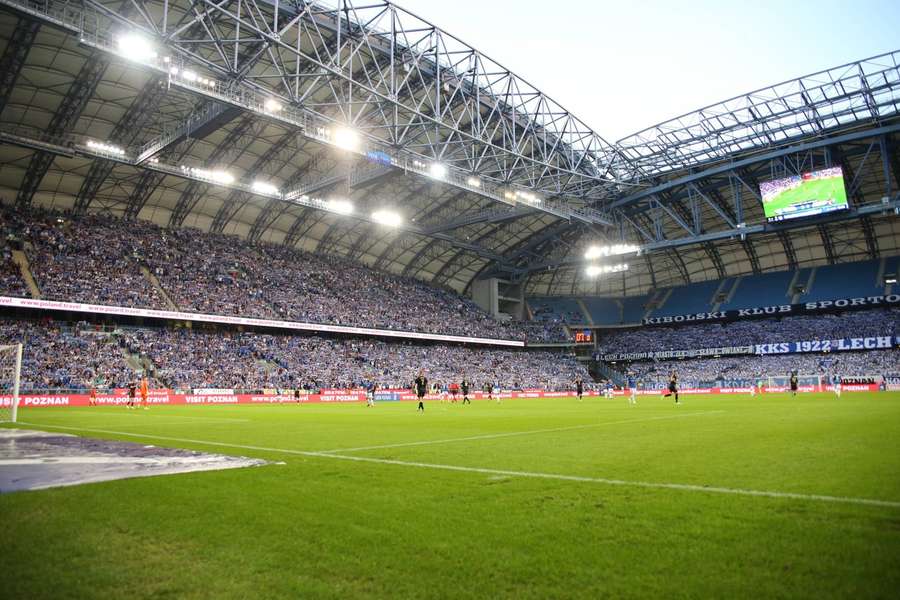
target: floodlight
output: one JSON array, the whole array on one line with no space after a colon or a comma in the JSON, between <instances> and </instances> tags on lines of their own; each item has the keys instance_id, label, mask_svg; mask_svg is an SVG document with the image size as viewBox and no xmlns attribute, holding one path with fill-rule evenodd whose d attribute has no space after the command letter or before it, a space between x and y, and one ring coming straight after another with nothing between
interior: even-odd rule
<instances>
[{"instance_id":1,"label":"floodlight","mask_svg":"<svg viewBox=\"0 0 900 600\"><path fill-rule=\"evenodd\" d=\"M277 195L279 191L278 187L270 183L262 181L257 180L252 183L251 188L254 192L266 195Z\"/></svg>"},{"instance_id":2,"label":"floodlight","mask_svg":"<svg viewBox=\"0 0 900 600\"><path fill-rule=\"evenodd\" d=\"M354 212L354 206L350 201L342 199L332 199L327 202L327 208L333 212L344 214L350 214ZM373 213L373 219L375 218Z\"/></svg>"},{"instance_id":3,"label":"floodlight","mask_svg":"<svg viewBox=\"0 0 900 600\"><path fill-rule=\"evenodd\" d=\"M589 260L606 256L610 256L634 253L639 252L640 248L639 246L630 244L612 244L614 245L600 246L593 246L589 247L585 254L585 258Z\"/></svg>"},{"instance_id":4,"label":"floodlight","mask_svg":"<svg viewBox=\"0 0 900 600\"><path fill-rule=\"evenodd\" d=\"M438 162L430 164L429 171L430 176L436 179L442 179L446 177L448 170L446 166Z\"/></svg>"},{"instance_id":5,"label":"floodlight","mask_svg":"<svg viewBox=\"0 0 900 600\"><path fill-rule=\"evenodd\" d=\"M274 113L281 112L282 106L280 102L274 99L269 98L264 103L264 109L269 112Z\"/></svg>"},{"instance_id":6,"label":"floodlight","mask_svg":"<svg viewBox=\"0 0 900 600\"><path fill-rule=\"evenodd\" d=\"M157 57L156 52L150 42L138 34L134 33L128 33L118 39L118 45L119 53L132 60L145 62Z\"/></svg>"},{"instance_id":7,"label":"floodlight","mask_svg":"<svg viewBox=\"0 0 900 600\"><path fill-rule=\"evenodd\" d=\"M181 169L186 172L195 177L208 180L218 184L229 185L235 182L234 176L226 171L220 170L215 170L213 171L201 168L189 167L182 165Z\"/></svg>"},{"instance_id":8,"label":"floodlight","mask_svg":"<svg viewBox=\"0 0 900 600\"><path fill-rule=\"evenodd\" d=\"M358 134L354 130L347 127L339 127L332 132L332 139L337 146L345 150L352 151L356 151L360 145L360 139Z\"/></svg>"},{"instance_id":9,"label":"floodlight","mask_svg":"<svg viewBox=\"0 0 900 600\"><path fill-rule=\"evenodd\" d=\"M477 188L481 188L481 182L479 178L472 176L471 176L467 178L466 182L469 186Z\"/></svg>"},{"instance_id":10,"label":"floodlight","mask_svg":"<svg viewBox=\"0 0 900 600\"><path fill-rule=\"evenodd\" d=\"M198 75L194 72L189 70L185 70L182 74L183 79L187 81L192 83L198 81Z\"/></svg>"},{"instance_id":11,"label":"floodlight","mask_svg":"<svg viewBox=\"0 0 900 600\"><path fill-rule=\"evenodd\" d=\"M122 156L126 153L121 147L102 142L97 142L92 140L88 140L86 146L91 149L121 156Z\"/></svg>"},{"instance_id":12,"label":"floodlight","mask_svg":"<svg viewBox=\"0 0 900 600\"><path fill-rule=\"evenodd\" d=\"M395 212L388 210L379 210L374 212L373 212L371 216L374 221L381 224L392 227L397 227L403 222L402 216Z\"/></svg>"},{"instance_id":13,"label":"floodlight","mask_svg":"<svg viewBox=\"0 0 900 600\"><path fill-rule=\"evenodd\" d=\"M589 265L586 269L587 276L595 277L600 275L628 271L628 265L623 263L622 264L610 265Z\"/></svg>"},{"instance_id":14,"label":"floodlight","mask_svg":"<svg viewBox=\"0 0 900 600\"><path fill-rule=\"evenodd\" d=\"M218 170L210 172L210 179L218 183L225 184L232 184L235 180L234 176L229 173L225 171Z\"/></svg>"}]
</instances>

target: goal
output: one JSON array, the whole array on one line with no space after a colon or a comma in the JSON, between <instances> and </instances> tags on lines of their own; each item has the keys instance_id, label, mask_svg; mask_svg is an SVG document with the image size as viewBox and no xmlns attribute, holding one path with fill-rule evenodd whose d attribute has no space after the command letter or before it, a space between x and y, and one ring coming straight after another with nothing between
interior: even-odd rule
<instances>
[{"instance_id":1,"label":"goal","mask_svg":"<svg viewBox=\"0 0 900 600\"><path fill-rule=\"evenodd\" d=\"M19 391L22 357L22 343L13 345L0 345L0 422L16 422L19 399Z\"/></svg>"},{"instance_id":2,"label":"goal","mask_svg":"<svg viewBox=\"0 0 900 600\"><path fill-rule=\"evenodd\" d=\"M815 386L816 390L823 382L823 376L818 374L798 374L798 386L802 387ZM790 382L790 376L769 376L766 381L768 387L773 388L784 387L788 387Z\"/></svg>"}]
</instances>

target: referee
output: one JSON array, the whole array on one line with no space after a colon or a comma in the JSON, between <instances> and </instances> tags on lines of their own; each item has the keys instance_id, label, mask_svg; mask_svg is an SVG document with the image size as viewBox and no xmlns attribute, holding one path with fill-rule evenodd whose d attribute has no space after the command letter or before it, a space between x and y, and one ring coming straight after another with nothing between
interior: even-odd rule
<instances>
[{"instance_id":1,"label":"referee","mask_svg":"<svg viewBox=\"0 0 900 600\"><path fill-rule=\"evenodd\" d=\"M414 381L414 389L418 399L418 405L417 412L420 411L424 413L425 408L423 400L427 392L428 386L428 381L424 373L424 369L422 369Z\"/></svg>"}]
</instances>

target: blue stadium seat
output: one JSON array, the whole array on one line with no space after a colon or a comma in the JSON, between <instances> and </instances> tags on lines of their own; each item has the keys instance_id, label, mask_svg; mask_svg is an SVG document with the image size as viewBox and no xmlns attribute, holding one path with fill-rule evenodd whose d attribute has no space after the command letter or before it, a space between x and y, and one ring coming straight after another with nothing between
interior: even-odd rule
<instances>
[{"instance_id":1,"label":"blue stadium seat","mask_svg":"<svg viewBox=\"0 0 900 600\"><path fill-rule=\"evenodd\" d=\"M588 297L583 299L584 304L588 310L595 325L618 325L622 323L622 319L621 315L622 311L620 301L612 298L596 297Z\"/></svg>"},{"instance_id":2,"label":"blue stadium seat","mask_svg":"<svg viewBox=\"0 0 900 600\"><path fill-rule=\"evenodd\" d=\"M732 310L744 308L750 308L790 303L790 295L788 289L794 275L794 271L782 271L754 276L743 277L739 281L737 289L729 301L721 304L718 310Z\"/></svg>"},{"instance_id":3,"label":"blue stadium seat","mask_svg":"<svg viewBox=\"0 0 900 600\"><path fill-rule=\"evenodd\" d=\"M877 280L880 263L877 259L863 262L837 264L817 268L812 286L806 293L800 297L800 302L808 302L883 294L883 288Z\"/></svg>"},{"instance_id":4,"label":"blue stadium seat","mask_svg":"<svg viewBox=\"0 0 900 600\"><path fill-rule=\"evenodd\" d=\"M655 317L666 316L673 316L707 311L711 310L711 303L712 297L721 283L718 279L674 288L662 307L653 311L651 316Z\"/></svg>"},{"instance_id":5,"label":"blue stadium seat","mask_svg":"<svg viewBox=\"0 0 900 600\"><path fill-rule=\"evenodd\" d=\"M646 305L649 301L652 295L648 294L646 295L623 298L623 307L622 322L627 324L640 323L647 311Z\"/></svg>"},{"instance_id":6,"label":"blue stadium seat","mask_svg":"<svg viewBox=\"0 0 900 600\"><path fill-rule=\"evenodd\" d=\"M584 315L576 300L571 298L549 297L542 298L529 298L528 303L533 315L533 320L538 321L548 321L550 322L559 321L571 324L587 324L587 319Z\"/></svg>"}]
</instances>

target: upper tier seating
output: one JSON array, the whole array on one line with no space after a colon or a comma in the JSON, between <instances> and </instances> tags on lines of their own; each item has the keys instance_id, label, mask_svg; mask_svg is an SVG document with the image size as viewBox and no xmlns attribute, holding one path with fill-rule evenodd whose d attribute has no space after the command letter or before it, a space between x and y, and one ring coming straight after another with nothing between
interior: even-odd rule
<instances>
[{"instance_id":1,"label":"upper tier seating","mask_svg":"<svg viewBox=\"0 0 900 600\"><path fill-rule=\"evenodd\" d=\"M39 212L16 212L8 209L1 212L3 228L24 247L44 299L159 309L169 309L165 296L183 311L285 320L498 339L526 339L535 342L560 342L568 339L562 327L495 320L468 299L450 291L433 287L420 281L370 269L361 264L338 257L311 254L272 244L251 244L235 237L205 233L191 229L167 230L145 222L127 222L110 217L93 215L74 218ZM24 296L29 295L16 266L6 260L0 264L0 295ZM151 273L162 288L157 287L145 272Z\"/></svg>"}]
</instances>

